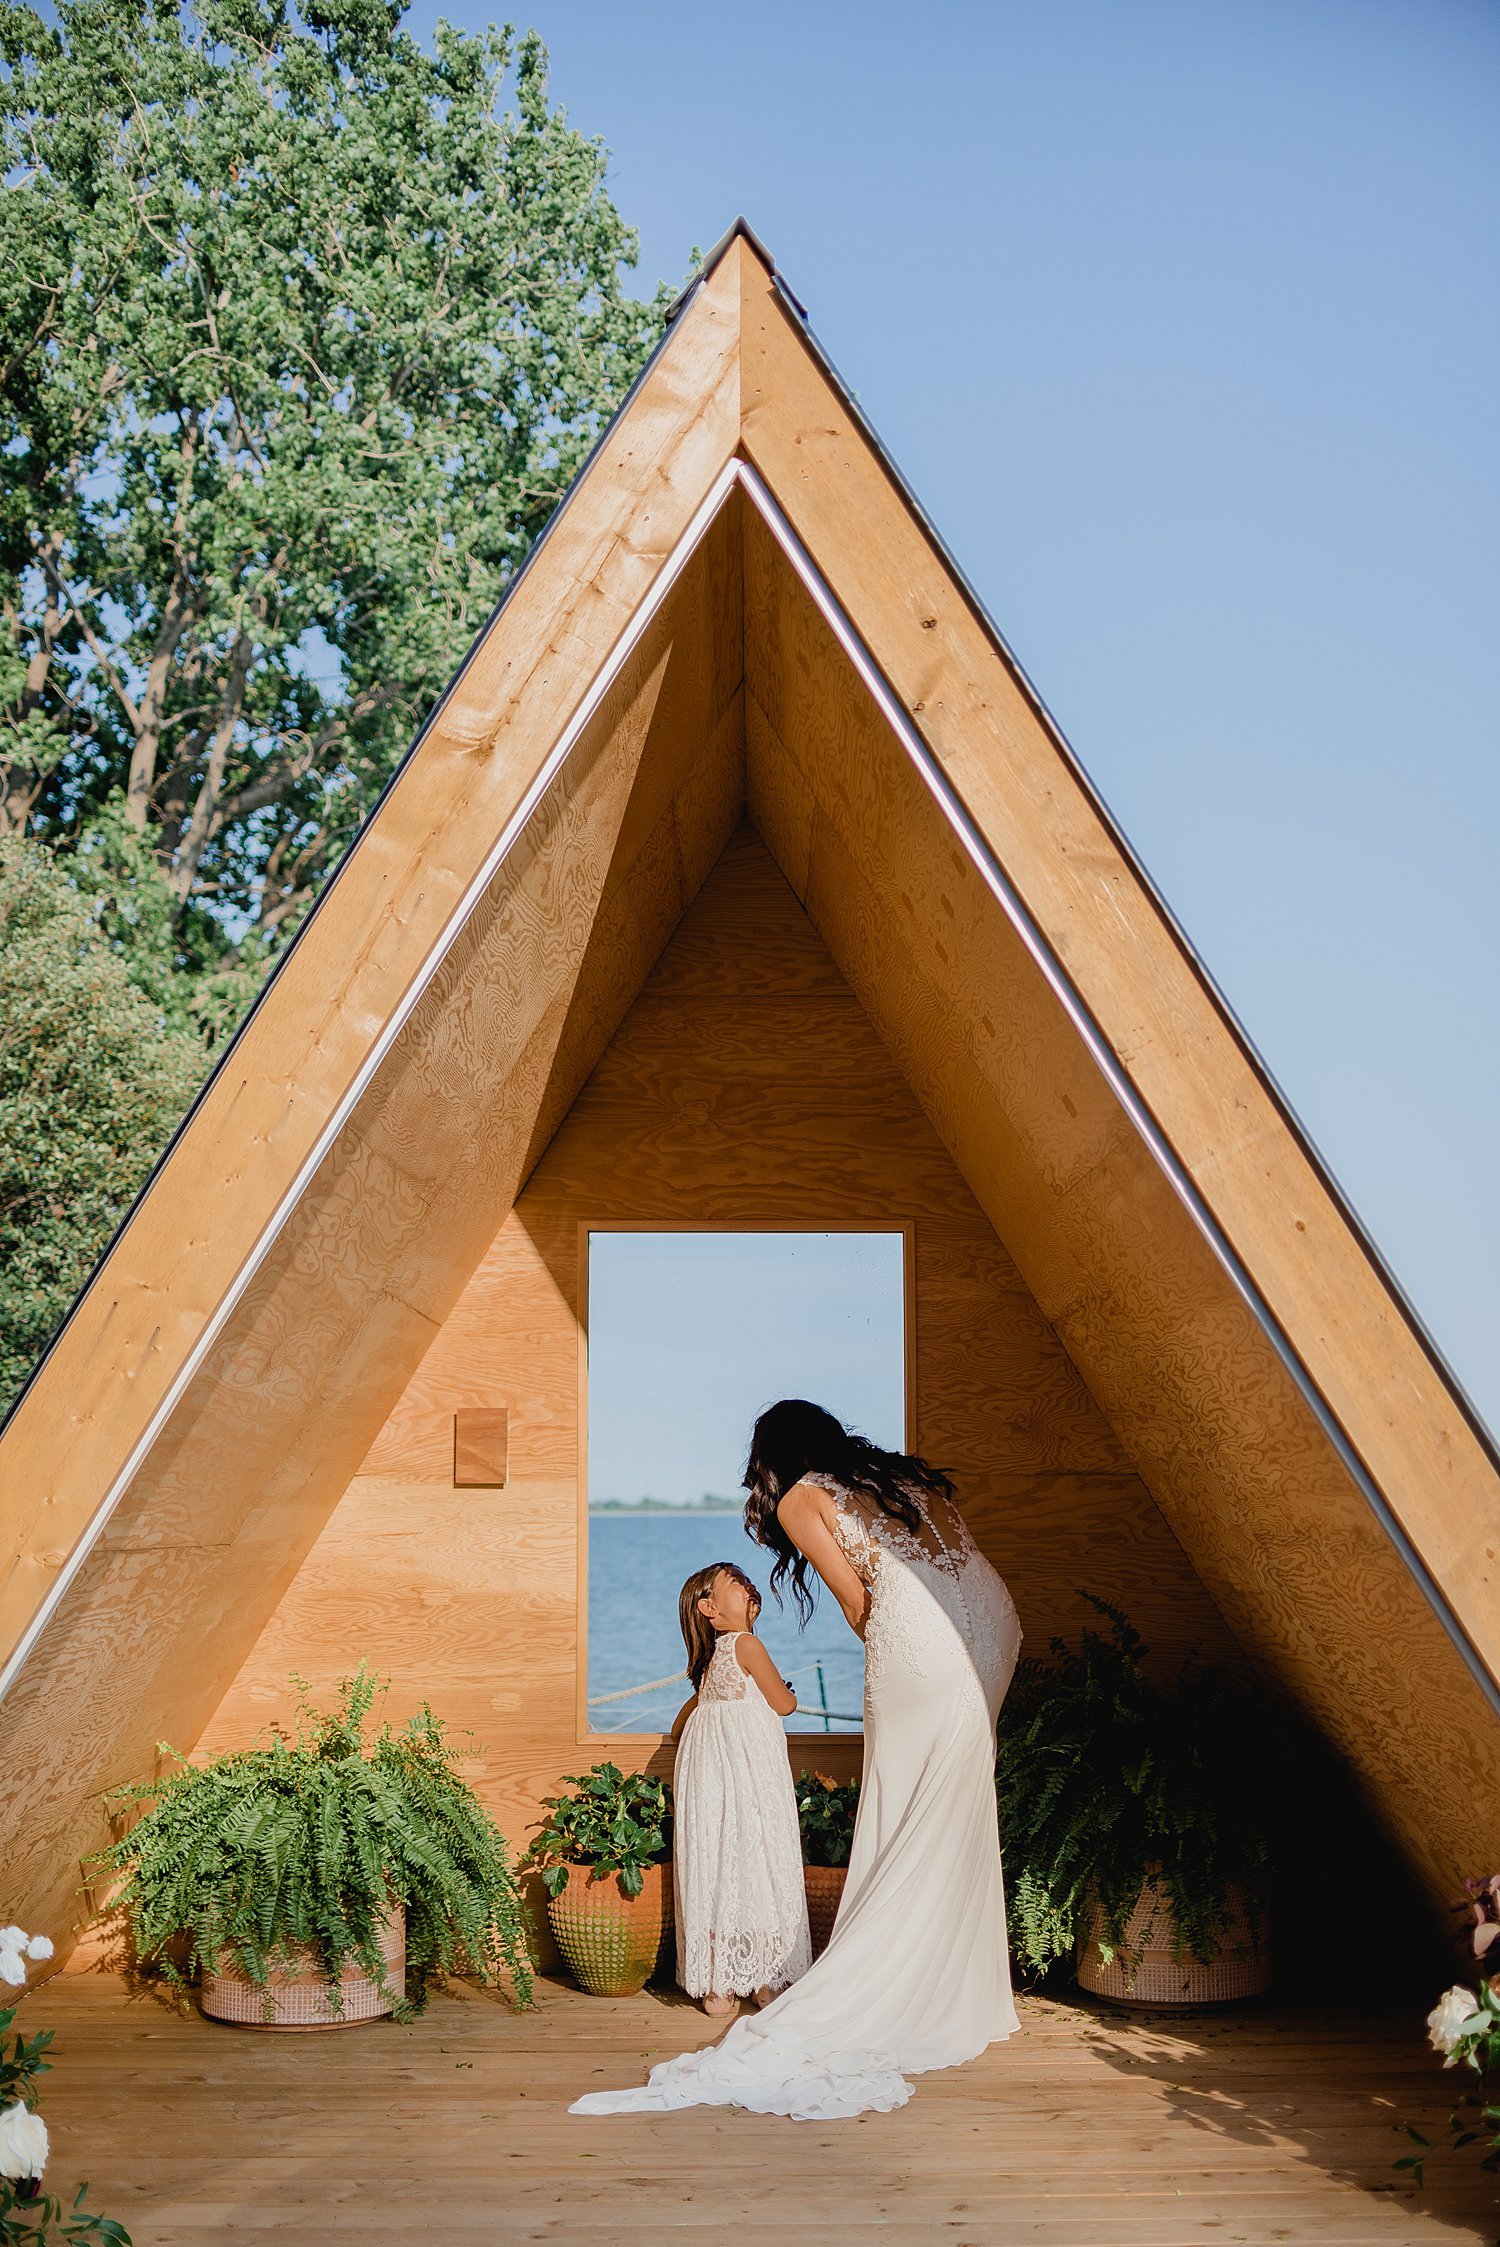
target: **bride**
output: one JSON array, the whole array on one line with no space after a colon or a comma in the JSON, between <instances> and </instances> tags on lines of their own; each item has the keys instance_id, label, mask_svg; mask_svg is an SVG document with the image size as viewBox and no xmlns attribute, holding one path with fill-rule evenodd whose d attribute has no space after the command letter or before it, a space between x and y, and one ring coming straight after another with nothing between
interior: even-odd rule
<instances>
[{"instance_id":1,"label":"bride","mask_svg":"<svg viewBox=\"0 0 1500 2247\"><path fill-rule=\"evenodd\" d=\"M1021 1633L1009 1592L976 1547L953 1502L949 1478L918 1458L880 1450L807 1401L782 1400L756 1421L746 1473L745 1528L775 1555L770 1584L777 1593L788 1578L803 1622L812 1611L811 1566L866 1645L864 1769L848 1875L831 1941L807 1973L759 2013L740 2018L717 2044L657 2065L644 2086L583 2096L569 2111L595 2115L716 2104L816 2121L896 2108L912 2096L908 2075L962 2063L1018 2028L1010 1987L994 1778L994 1724L1018 1656Z\"/></svg>"}]
</instances>

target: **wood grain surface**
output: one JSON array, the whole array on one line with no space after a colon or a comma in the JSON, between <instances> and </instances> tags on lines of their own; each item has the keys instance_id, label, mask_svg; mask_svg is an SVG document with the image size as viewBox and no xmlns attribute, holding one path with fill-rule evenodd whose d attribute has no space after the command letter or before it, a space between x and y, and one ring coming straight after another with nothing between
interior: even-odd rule
<instances>
[{"instance_id":1,"label":"wood grain surface","mask_svg":"<svg viewBox=\"0 0 1500 2247\"><path fill-rule=\"evenodd\" d=\"M1106 1037L1296 1346L1315 1383L1489 1666L1500 1676L1500 1477L1362 1246L1307 1159L1208 990L886 468L831 386L752 248L740 245L743 450L768 483L948 779L1074 980ZM934 980L940 1000L965 1006L960 1038L985 1068L991 1031L1010 1042L995 1012L966 1003L991 991L986 961L1002 940L975 879L948 844L944 884L921 899L903 892L906 842L883 857L882 911L903 900L891 921L952 961ZM1083 1175L1121 1140L1121 1119L1095 1098L1073 1123L1061 1095L1039 1106L1030 1152L1050 1184ZM1425 1749L1441 1762L1453 1721L1470 1737L1495 1725L1477 1690L1451 1680L1439 1633L1414 1613L1407 1658L1433 1670L1434 1702ZM853 739L835 777L819 746L816 777L843 795L827 824L863 834L896 814L904 783L881 783ZM776 732L805 752L805 737L777 722L777 687L797 684L785 667L768 674L764 642L751 646L762 611L759 593L747 594L747 675ZM1022 1056L1035 1051L1036 1009L1022 1002L1016 1021ZM1081 1061L1077 1051L1051 1057L1070 1100ZM909 1022L917 1006L909 992L890 1011ZM1029 1273L1040 1269L1005 1232ZM1008 1114L1006 1140L1026 1126Z\"/></svg>"},{"instance_id":2,"label":"wood grain surface","mask_svg":"<svg viewBox=\"0 0 1500 2247\"><path fill-rule=\"evenodd\" d=\"M285 1706L291 1669L325 1687L365 1655L390 1674L400 1709L423 1696L486 1744L477 1780L510 1834L521 1837L551 1781L606 1753L643 1764L661 1759L660 1735L608 1736L590 1744L578 1721L584 1662L581 1616L578 1240L580 1224L762 1225L913 1224L915 1249L915 1434L921 1449L952 1466L976 1533L1009 1581L1033 1645L1082 1620L1079 1585L1123 1602L1165 1658L1199 1645L1211 1657L1235 1659L1234 1645L1150 1495L762 841L743 827L725 850L539 1163L205 1735L204 1749L240 1742ZM507 1405L511 1456L503 1507L449 1488L445 1434L454 1411L481 1399ZM858 1747L820 1737L794 1757L851 1767Z\"/></svg>"},{"instance_id":3,"label":"wood grain surface","mask_svg":"<svg viewBox=\"0 0 1500 2247\"><path fill-rule=\"evenodd\" d=\"M89 2176L93 2203L125 2223L139 2247L275 2238L292 2247L371 2237L408 2247L433 2240L588 2247L720 2247L721 2242L889 2241L891 2247L1268 2247L1484 2247L1500 2229L1500 2193L1469 2155L1433 2161L1421 2192L1392 2171L1411 2126L1440 2135L1448 2087L1411 2013L1263 2007L1171 2022L1023 1995L1020 2036L965 2067L920 2078L910 2104L892 2114L821 2126L718 2110L600 2119L569 2117L566 2103L586 2089L638 2081L654 2062L711 2040L715 2025L666 1992L603 2000L547 1980L527 2015L459 1985L417 2022L290 2037L220 2027L95 1974L51 1982L27 2000L18 2026L58 2031L46 2101L58 2185Z\"/></svg>"}]
</instances>

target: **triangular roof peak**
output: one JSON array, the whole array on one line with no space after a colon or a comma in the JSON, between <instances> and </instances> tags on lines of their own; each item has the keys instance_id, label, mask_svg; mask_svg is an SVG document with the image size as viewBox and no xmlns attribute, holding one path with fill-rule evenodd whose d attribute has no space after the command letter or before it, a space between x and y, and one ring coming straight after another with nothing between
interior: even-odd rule
<instances>
[{"instance_id":1,"label":"triangular roof peak","mask_svg":"<svg viewBox=\"0 0 1500 2247\"><path fill-rule=\"evenodd\" d=\"M1494 1454L1233 1019L1022 672L825 358L766 250L738 220L685 293L660 346L465 661L220 1065L1 1437L0 1665L11 1697L0 1774L0 1837L37 1898L55 1897L94 1830L100 1786L133 1774L160 1735L195 1736L742 813L751 816L1241 1641L1356 1762L1435 1893L1500 1839L1473 1829L1475 1802L1500 1802L1500 1616L1493 1592L1500 1498Z\"/></svg>"}]
</instances>

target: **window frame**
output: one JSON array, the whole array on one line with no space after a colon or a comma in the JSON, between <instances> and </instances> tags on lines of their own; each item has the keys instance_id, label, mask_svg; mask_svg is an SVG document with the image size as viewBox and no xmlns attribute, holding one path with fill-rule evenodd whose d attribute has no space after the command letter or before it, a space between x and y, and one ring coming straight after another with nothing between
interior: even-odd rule
<instances>
[{"instance_id":1,"label":"window frame","mask_svg":"<svg viewBox=\"0 0 1500 2247\"><path fill-rule=\"evenodd\" d=\"M578 1285L578 1411L576 1651L575 1740L580 1749L610 1746L625 1751L626 1761L646 1763L670 1738L668 1731L598 1732L590 1728L588 1705L589 1489L588 1367L589 1363L589 1242L595 1233L673 1234L844 1233L900 1235L902 1239L903 1421L905 1449L916 1447L917 1304L915 1219L884 1216L792 1221L785 1218L704 1222L692 1220L659 1221L637 1218L579 1219L577 1229ZM819 1729L787 1733L788 1744L807 1753L836 1741L863 1747L862 1729L830 1733Z\"/></svg>"}]
</instances>

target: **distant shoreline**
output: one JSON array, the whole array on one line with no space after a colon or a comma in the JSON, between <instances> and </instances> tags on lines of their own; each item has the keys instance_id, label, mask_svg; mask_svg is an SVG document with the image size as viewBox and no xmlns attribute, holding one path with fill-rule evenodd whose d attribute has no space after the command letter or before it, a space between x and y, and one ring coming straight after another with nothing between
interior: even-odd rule
<instances>
[{"instance_id":1,"label":"distant shoreline","mask_svg":"<svg viewBox=\"0 0 1500 2247\"><path fill-rule=\"evenodd\" d=\"M588 1515L617 1519L640 1518L673 1518L738 1517L743 1509L737 1501L715 1498L676 1505L649 1497L635 1501L611 1499L589 1504Z\"/></svg>"}]
</instances>

